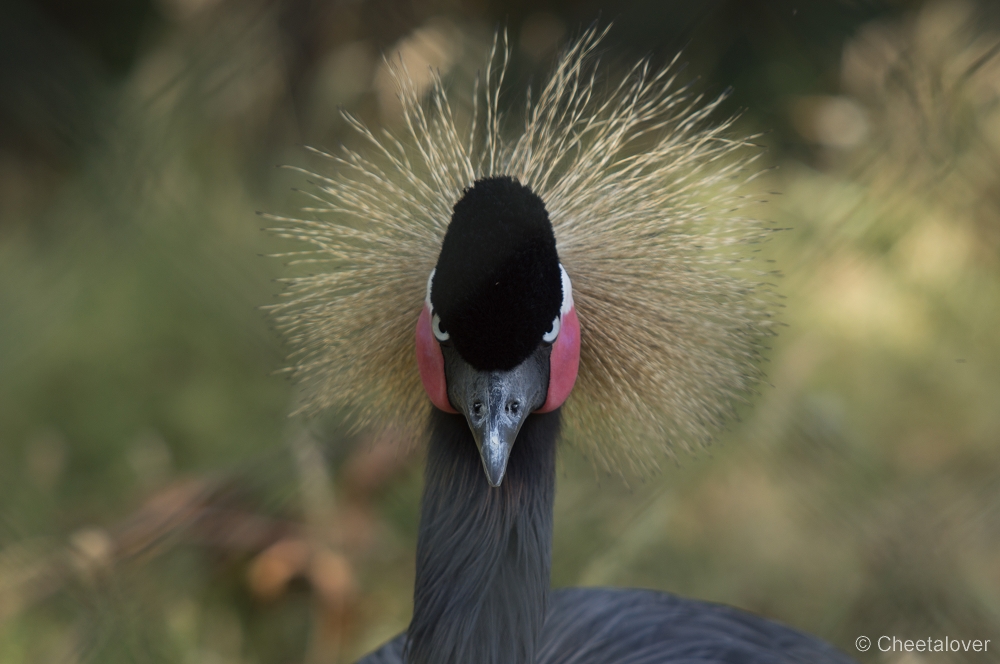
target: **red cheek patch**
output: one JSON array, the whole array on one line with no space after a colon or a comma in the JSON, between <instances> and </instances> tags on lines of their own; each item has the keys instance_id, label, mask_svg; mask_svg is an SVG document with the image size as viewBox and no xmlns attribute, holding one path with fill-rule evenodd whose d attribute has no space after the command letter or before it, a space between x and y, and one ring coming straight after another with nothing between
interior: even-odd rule
<instances>
[{"instance_id":1,"label":"red cheek patch","mask_svg":"<svg viewBox=\"0 0 1000 664\"><path fill-rule=\"evenodd\" d=\"M580 349L580 330L578 318L574 307L562 317L559 334L552 347L550 358L550 371L549 384L546 401L536 412L542 413L551 412L563 404L568 397L574 385L578 373Z\"/></svg>"},{"instance_id":2,"label":"red cheek patch","mask_svg":"<svg viewBox=\"0 0 1000 664\"><path fill-rule=\"evenodd\" d=\"M450 413L457 413L448 399L443 356L439 343L433 334L430 309L425 305L417 322L416 333L416 349L417 361L424 388L433 403L438 409Z\"/></svg>"},{"instance_id":3,"label":"red cheek patch","mask_svg":"<svg viewBox=\"0 0 1000 664\"><path fill-rule=\"evenodd\" d=\"M575 307L562 317L560 332L551 350L549 385L545 403L536 412L542 413L551 412L563 404L572 390L578 373L580 346L580 329ZM420 315L416 328L416 349L417 361L424 388L434 405L441 410L450 413L457 413L448 399L443 356L439 343L433 334L430 309L425 305Z\"/></svg>"}]
</instances>

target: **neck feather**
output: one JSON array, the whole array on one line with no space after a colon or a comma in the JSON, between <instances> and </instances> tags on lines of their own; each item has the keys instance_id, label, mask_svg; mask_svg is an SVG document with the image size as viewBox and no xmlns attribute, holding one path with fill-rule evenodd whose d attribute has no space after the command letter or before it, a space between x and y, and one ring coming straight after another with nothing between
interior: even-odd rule
<instances>
[{"instance_id":1,"label":"neck feather","mask_svg":"<svg viewBox=\"0 0 1000 664\"><path fill-rule=\"evenodd\" d=\"M413 618L408 631L408 660L409 664L532 664L543 617L550 576L555 445L559 430L559 410L549 413L528 416L511 451L505 478L499 488L489 487L476 446L464 417L434 411L418 540Z\"/></svg>"}]
</instances>

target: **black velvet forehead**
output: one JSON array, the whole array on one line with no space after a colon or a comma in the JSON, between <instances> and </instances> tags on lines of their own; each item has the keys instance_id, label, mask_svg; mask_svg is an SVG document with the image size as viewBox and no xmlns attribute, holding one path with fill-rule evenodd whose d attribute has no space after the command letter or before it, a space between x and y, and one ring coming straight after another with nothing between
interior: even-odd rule
<instances>
[{"instance_id":1,"label":"black velvet forehead","mask_svg":"<svg viewBox=\"0 0 1000 664\"><path fill-rule=\"evenodd\" d=\"M431 304L460 356L477 370L510 370L526 359L536 348L558 314L562 299L562 284L554 234L543 201L528 188L509 176L478 179L454 206L452 218L445 235L431 287Z\"/></svg>"}]
</instances>

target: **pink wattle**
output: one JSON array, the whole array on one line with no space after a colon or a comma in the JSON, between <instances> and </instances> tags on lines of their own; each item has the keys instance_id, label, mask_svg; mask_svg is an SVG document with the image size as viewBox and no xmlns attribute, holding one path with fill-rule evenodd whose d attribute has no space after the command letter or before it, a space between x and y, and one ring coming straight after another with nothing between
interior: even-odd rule
<instances>
[{"instance_id":1,"label":"pink wattle","mask_svg":"<svg viewBox=\"0 0 1000 664\"><path fill-rule=\"evenodd\" d=\"M417 361L424 388L433 403L438 409L450 413L457 413L448 399L443 356L439 343L433 334L432 327L431 314L429 307L425 304L418 320L416 331L416 351Z\"/></svg>"},{"instance_id":2,"label":"pink wattle","mask_svg":"<svg viewBox=\"0 0 1000 664\"><path fill-rule=\"evenodd\" d=\"M574 385L578 373L580 350L580 330L578 318L574 306L562 318L559 334L552 347L550 358L550 371L549 384L546 401L536 412L543 413L552 411L562 405L568 397Z\"/></svg>"}]
</instances>

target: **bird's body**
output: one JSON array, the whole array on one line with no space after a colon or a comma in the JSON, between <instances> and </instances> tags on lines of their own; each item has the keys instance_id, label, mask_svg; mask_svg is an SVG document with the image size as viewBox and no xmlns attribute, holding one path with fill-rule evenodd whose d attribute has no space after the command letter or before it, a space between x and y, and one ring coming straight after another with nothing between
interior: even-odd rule
<instances>
[{"instance_id":1,"label":"bird's body","mask_svg":"<svg viewBox=\"0 0 1000 664\"><path fill-rule=\"evenodd\" d=\"M645 590L605 588L570 588L551 592L535 660L536 664L848 664L855 661L816 638L785 626L727 606L683 598L667 593ZM361 660L357 664L402 664L407 634L403 633Z\"/></svg>"},{"instance_id":2,"label":"bird's body","mask_svg":"<svg viewBox=\"0 0 1000 664\"><path fill-rule=\"evenodd\" d=\"M362 422L410 425L430 413L429 443L417 554L413 618L407 632L362 661L419 664L665 663L850 662L830 646L783 626L728 608L649 591L549 590L556 445L562 430L605 466L655 464L655 453L706 442L757 379L760 338L770 333L767 290L744 267L738 249L763 237L762 227L738 215L751 158L740 156L747 145L702 124L713 107L671 90L671 77L640 64L603 100L595 95L595 73L588 62L601 36L591 31L566 51L534 105L528 104L523 133L512 143L503 142L498 89L486 70L486 122L460 132L440 81L434 85L431 110L426 109L405 72L397 72L411 143L379 139L357 123L358 130L375 145L383 164L349 151L340 161L346 173L321 185L324 220L295 220L281 232L316 247L309 260L331 260L334 271L291 280L290 302L280 307L279 321L299 347L298 373L314 387L309 405L354 404Z\"/></svg>"}]
</instances>

